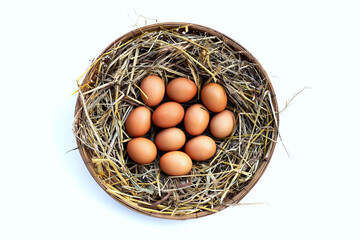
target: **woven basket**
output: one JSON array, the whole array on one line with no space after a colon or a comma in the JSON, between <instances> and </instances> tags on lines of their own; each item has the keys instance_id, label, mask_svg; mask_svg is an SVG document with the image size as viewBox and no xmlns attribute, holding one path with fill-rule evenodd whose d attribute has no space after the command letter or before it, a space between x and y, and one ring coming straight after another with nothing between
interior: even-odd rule
<instances>
[{"instance_id":1,"label":"woven basket","mask_svg":"<svg viewBox=\"0 0 360 240\"><path fill-rule=\"evenodd\" d=\"M114 46L121 42L125 42L132 38L140 35L144 32L150 32L157 31L161 29L170 29L184 26L188 26L188 31L204 32L217 37L224 41L228 45L237 51L242 51L244 56L248 59L249 62L255 63L262 78L268 80L268 89L271 94L271 99L274 109L275 115L277 119L277 126L275 126L274 135L274 142L270 147L269 153L266 158L261 160L255 173L252 178L248 181L243 189L236 194L231 196L227 196L224 201L225 204L232 204L237 203L251 190L261 177L269 163L275 147L278 133L278 126L279 120L278 107L275 93L269 78L265 71L257 60L241 45L225 35L217 31L210 28L195 24L178 22L169 22L165 23L160 23L146 26L132 31L122 36L109 45L99 56L109 51ZM106 186L102 184L94 169L94 165L91 160L92 156L90 150L82 146L81 142L77 138L77 144L79 148L79 151L86 166L92 176L99 185L101 187L113 198L118 202L128 208L140 213L160 218L182 220L202 217L215 213L211 211L203 211L187 215L178 216L174 216L156 213L146 212L139 207L130 204L107 192ZM95 66L86 74L82 84L85 84L90 81L91 75L92 77L96 68ZM81 107L81 100L79 95L78 97L75 109L75 115ZM76 132L79 127L79 123L78 119L82 116L78 116L75 120L74 129ZM214 210L220 211L227 207L226 205L217 205Z\"/></svg>"}]
</instances>

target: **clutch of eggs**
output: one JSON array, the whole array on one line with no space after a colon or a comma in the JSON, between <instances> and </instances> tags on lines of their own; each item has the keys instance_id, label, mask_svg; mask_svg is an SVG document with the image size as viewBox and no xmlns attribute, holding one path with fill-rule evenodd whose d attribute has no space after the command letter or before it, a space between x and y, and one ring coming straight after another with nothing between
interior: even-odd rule
<instances>
[{"instance_id":1,"label":"clutch of eggs","mask_svg":"<svg viewBox=\"0 0 360 240\"><path fill-rule=\"evenodd\" d=\"M195 98L198 92L198 88L192 79L181 77L170 80L166 86L165 83L158 75L149 75L143 79L140 85L140 95L142 100L146 106L140 106L133 109L127 117L125 123L125 128L127 133L132 139L128 142L126 147L127 153L132 160L139 164L148 164L154 161L157 155L161 154L159 163L161 170L168 175L179 176L188 174L192 170L193 161L205 161L213 157L216 152L216 145L213 138L202 134L208 127L212 136L217 139L225 138L232 134L235 124L235 115L229 110L224 110L227 106L227 96L225 90L220 84L214 83L209 83L203 86L200 92L201 102L199 101L189 107L185 110L182 104L187 102ZM156 126L156 134L154 142L143 136L148 133L152 125ZM184 130L177 126L183 122ZM165 93L170 100L164 101ZM187 139L185 132L190 136ZM210 118L211 112L215 114Z\"/></svg>"}]
</instances>

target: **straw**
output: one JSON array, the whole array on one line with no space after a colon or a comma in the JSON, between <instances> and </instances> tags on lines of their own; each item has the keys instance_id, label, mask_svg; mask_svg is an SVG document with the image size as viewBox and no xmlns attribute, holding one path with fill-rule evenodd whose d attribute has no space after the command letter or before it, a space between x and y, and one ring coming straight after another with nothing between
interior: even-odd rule
<instances>
[{"instance_id":1,"label":"straw","mask_svg":"<svg viewBox=\"0 0 360 240\"><path fill-rule=\"evenodd\" d=\"M138 35L124 41L117 41L95 60L86 73L83 83L78 87L79 96L74 125L74 133L81 148L91 157L89 165L102 187L115 198L124 204L141 212L158 216L165 215L172 217L181 216L193 216L202 212L213 213L232 204L229 200L245 188L265 159L269 160L276 142L278 121L276 101L274 102L271 84L257 62L249 58L249 54L243 49L239 50L227 44L224 39L206 32L194 30L191 25L181 25L175 28L168 28L158 25L154 31L139 30ZM155 74L161 77L166 84L174 78L183 77L193 79L199 90L207 83L216 82L224 87L228 97L228 108L236 117L236 124L230 136L224 139L215 139L217 151L213 158L202 162L195 162L191 172L184 176L168 176L159 169L160 152L154 162L146 165L135 164L126 154L126 143L132 139L125 131L125 122L130 112L137 106L146 106L141 100L139 87L142 79L150 74ZM153 125L145 137L153 140L160 129ZM199 102L199 95L193 100L183 104L185 109L191 105ZM203 135L212 136L207 129ZM155 108L149 108L152 112Z\"/></svg>"}]
</instances>

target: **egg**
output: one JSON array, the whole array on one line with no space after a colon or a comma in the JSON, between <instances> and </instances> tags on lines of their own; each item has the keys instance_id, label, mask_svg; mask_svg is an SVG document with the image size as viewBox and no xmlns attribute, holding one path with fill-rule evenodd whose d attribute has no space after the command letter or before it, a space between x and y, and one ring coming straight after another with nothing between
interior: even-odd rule
<instances>
[{"instance_id":1,"label":"egg","mask_svg":"<svg viewBox=\"0 0 360 240\"><path fill-rule=\"evenodd\" d=\"M208 83L202 88L201 93L201 99L203 103L206 107L209 110L213 112L220 112L224 110L226 108L227 104L227 96L225 91L223 87L220 85L216 83Z\"/></svg>"},{"instance_id":2,"label":"egg","mask_svg":"<svg viewBox=\"0 0 360 240\"><path fill-rule=\"evenodd\" d=\"M186 139L186 137L183 131L178 128L172 127L173 128L168 128L161 131L156 135L155 139L155 143L158 149L162 151L173 151L178 150L184 146Z\"/></svg>"},{"instance_id":3,"label":"egg","mask_svg":"<svg viewBox=\"0 0 360 240\"><path fill-rule=\"evenodd\" d=\"M210 124L210 131L212 135L216 138L224 138L228 136L232 133L235 123L235 119L234 115L231 111L227 110L221 111L223 112L218 113L211 119Z\"/></svg>"},{"instance_id":4,"label":"egg","mask_svg":"<svg viewBox=\"0 0 360 240\"><path fill-rule=\"evenodd\" d=\"M188 154L192 160L198 161L202 161L210 159L215 153L216 151L216 145L213 139L207 136L202 135L194 138L187 142L184 149L186 154Z\"/></svg>"},{"instance_id":5,"label":"egg","mask_svg":"<svg viewBox=\"0 0 360 240\"><path fill-rule=\"evenodd\" d=\"M169 175L176 176L178 176L185 175L191 171L192 165L192 161L190 157L185 153L180 151L172 151L163 155L160 159L160 167L162 171Z\"/></svg>"},{"instance_id":6,"label":"egg","mask_svg":"<svg viewBox=\"0 0 360 240\"><path fill-rule=\"evenodd\" d=\"M204 132L207 127L209 123L209 113L205 107L203 105L199 104L194 104L187 109L185 113L184 120L184 126L186 131L191 135L199 135Z\"/></svg>"},{"instance_id":7,"label":"egg","mask_svg":"<svg viewBox=\"0 0 360 240\"><path fill-rule=\"evenodd\" d=\"M163 100L165 93L165 85L163 80L159 77L155 75L149 75L142 80L140 85L140 89L146 94L146 96L142 93L140 93L142 101L147 105L150 106L155 106L159 104Z\"/></svg>"},{"instance_id":8,"label":"egg","mask_svg":"<svg viewBox=\"0 0 360 240\"><path fill-rule=\"evenodd\" d=\"M197 88L194 82L188 78L180 77L181 78L176 78L169 82L166 88L166 93L168 97L174 101L181 103L187 102L188 101L195 97L195 96L197 92Z\"/></svg>"},{"instance_id":9,"label":"egg","mask_svg":"<svg viewBox=\"0 0 360 240\"><path fill-rule=\"evenodd\" d=\"M157 107L152 116L153 123L157 126L162 128L166 128L173 127L180 123L183 119L184 115L184 109L181 104L180 104L176 102L166 102Z\"/></svg>"},{"instance_id":10,"label":"egg","mask_svg":"<svg viewBox=\"0 0 360 240\"><path fill-rule=\"evenodd\" d=\"M125 124L126 131L130 136L135 137L139 137L145 135L149 130L151 126L151 113L149 109L143 106L140 106L131 111L131 112L127 118Z\"/></svg>"},{"instance_id":11,"label":"egg","mask_svg":"<svg viewBox=\"0 0 360 240\"><path fill-rule=\"evenodd\" d=\"M140 138L135 138L129 141L127 145L127 152L130 158L134 161L140 164L146 164L150 163L155 160L157 153L157 149L154 143L150 140L146 138L138 137Z\"/></svg>"}]
</instances>

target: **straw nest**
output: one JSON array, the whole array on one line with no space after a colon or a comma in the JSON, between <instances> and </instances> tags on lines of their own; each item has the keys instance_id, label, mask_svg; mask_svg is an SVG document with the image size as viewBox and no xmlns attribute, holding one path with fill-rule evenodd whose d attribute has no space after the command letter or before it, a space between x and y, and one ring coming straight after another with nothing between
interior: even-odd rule
<instances>
[{"instance_id":1,"label":"straw nest","mask_svg":"<svg viewBox=\"0 0 360 240\"><path fill-rule=\"evenodd\" d=\"M256 172L263 161L268 161L273 150L277 136L277 107L269 80L256 60L244 49L237 49L227 44L224 38L197 29L191 25L164 28L158 25L155 30L147 31L138 28L138 34L121 41L116 41L103 52L92 64L86 74L84 81L79 87L78 103L75 115L74 132L83 158L88 158L87 166L98 183L114 198L123 204L137 211L162 217L195 216L212 214L239 200L236 196L245 190L241 198L250 190L245 188ZM200 92L203 85L210 82L220 83L225 89L228 97L228 108L236 117L236 125L231 135L224 139L214 139L217 146L217 153L208 161L196 162L188 175L179 177L165 175L159 168L160 152L152 164L142 165L134 163L126 154L126 144L132 138L126 133L124 125L128 115L136 106L145 106L140 97L140 81L149 74L157 74L167 83L176 77L186 77L194 80ZM145 136L153 141L159 129L153 125ZM193 100L182 105L186 108L200 101L199 95ZM207 129L203 134L211 136Z\"/></svg>"}]
</instances>

